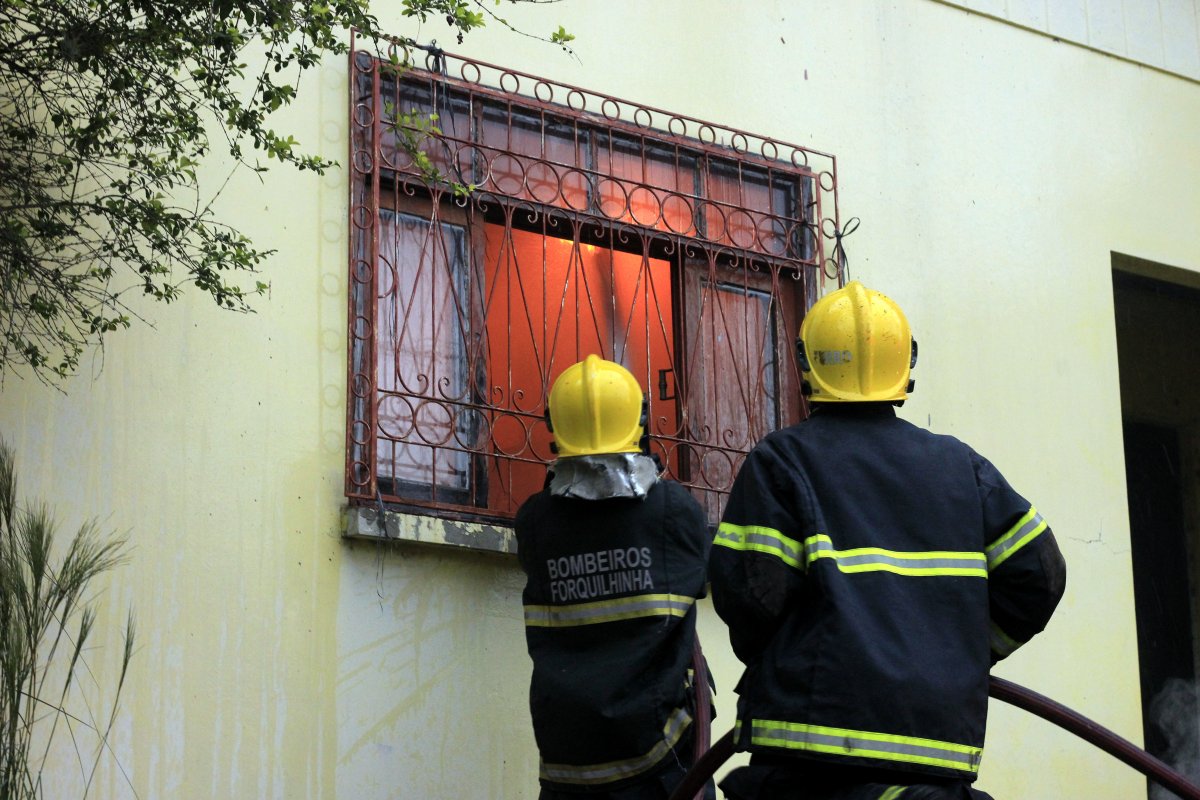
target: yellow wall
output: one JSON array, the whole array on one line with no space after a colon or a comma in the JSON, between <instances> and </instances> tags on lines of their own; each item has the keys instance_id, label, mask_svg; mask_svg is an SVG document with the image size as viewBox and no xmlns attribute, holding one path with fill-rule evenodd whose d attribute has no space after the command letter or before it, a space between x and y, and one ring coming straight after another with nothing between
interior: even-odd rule
<instances>
[{"instance_id":1,"label":"yellow wall","mask_svg":"<svg viewBox=\"0 0 1200 800\"><path fill-rule=\"evenodd\" d=\"M1067 596L1047 632L998 671L1141 740L1110 269L1111 251L1200 271L1200 89L1196 84L928 0L835 0L731 4L717 0L574 1L503 12L533 31L564 25L579 36L577 58L495 29L471 37L459 50L474 57L837 154L843 217L859 216L864 224L847 242L851 274L892 294L907 310L922 346L917 393L902 415L975 444L1047 515L1063 546L1070 568ZM222 314L192 300L170 309L146 308L157 327L118 335L88 373L56 390L9 377L0 398L0 430L17 448L25 489L51 500L65 524L93 515L130 534L137 549L104 597L116 622L129 602L138 609L142 638L113 748L141 798L533 798L537 765L525 705L528 673L519 613L521 578L511 558L347 543L340 538L345 388L346 176L339 172L322 178L275 170L263 181L240 174L218 204L260 243L280 250L265 272L273 290L253 317ZM1139 776L1038 720L994 703L981 785L999 797L1131 798L1144 791ZM342 158L346 137L346 64L337 60L302 85L303 99L286 117L300 141ZM707 601L700 629L720 687L718 731L731 724L738 667ZM93 797L133 797L121 772L106 758ZM421 36L452 39L432 25Z\"/></svg>"},{"instance_id":2,"label":"yellow wall","mask_svg":"<svg viewBox=\"0 0 1200 800\"><path fill-rule=\"evenodd\" d=\"M1193 79L1200 79L1200 39L1197 35L1200 10L1191 0L1156 2L1141 0L1072 0L1068 2L1047 2L1043 0L938 0L948 4L963 7L1046 35Z\"/></svg>"}]
</instances>

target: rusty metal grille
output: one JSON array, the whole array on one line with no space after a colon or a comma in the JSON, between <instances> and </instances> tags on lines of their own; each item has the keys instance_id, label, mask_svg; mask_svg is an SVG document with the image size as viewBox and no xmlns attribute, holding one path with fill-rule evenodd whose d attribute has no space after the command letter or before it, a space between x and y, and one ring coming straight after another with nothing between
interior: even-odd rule
<instances>
[{"instance_id":1,"label":"rusty metal grille","mask_svg":"<svg viewBox=\"0 0 1200 800\"><path fill-rule=\"evenodd\" d=\"M830 257L838 223L835 160L830 155L449 54L420 52L422 65L406 67L411 53L398 45L384 56L356 48L351 52L351 226L346 494L352 501L380 503L474 519L509 520L527 496L541 488L552 456L543 417L548 389L561 370L592 352L623 364L639 377L651 398L651 446L671 476L691 488L715 522L742 457L768 431L799 420L804 413L793 343L800 319L834 269ZM412 157L404 142L417 142L421 156Z\"/></svg>"}]
</instances>

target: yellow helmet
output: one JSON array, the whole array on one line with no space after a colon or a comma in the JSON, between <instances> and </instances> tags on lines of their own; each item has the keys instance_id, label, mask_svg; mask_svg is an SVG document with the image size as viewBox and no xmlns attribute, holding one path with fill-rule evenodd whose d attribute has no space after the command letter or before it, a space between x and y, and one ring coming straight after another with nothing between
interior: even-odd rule
<instances>
[{"instance_id":1,"label":"yellow helmet","mask_svg":"<svg viewBox=\"0 0 1200 800\"><path fill-rule=\"evenodd\" d=\"M808 311L802 323L797 342L799 364L806 375L806 388L813 402L835 402L903 401L914 388L909 374L917 359L917 346L904 313L896 303L881 293L854 281L822 298Z\"/></svg>"},{"instance_id":2,"label":"yellow helmet","mask_svg":"<svg viewBox=\"0 0 1200 800\"><path fill-rule=\"evenodd\" d=\"M593 354L565 369L553 384L548 400L547 423L555 438L554 451L561 457L581 456L605 453L641 453L646 418L645 399L637 379L622 366Z\"/></svg>"}]
</instances>

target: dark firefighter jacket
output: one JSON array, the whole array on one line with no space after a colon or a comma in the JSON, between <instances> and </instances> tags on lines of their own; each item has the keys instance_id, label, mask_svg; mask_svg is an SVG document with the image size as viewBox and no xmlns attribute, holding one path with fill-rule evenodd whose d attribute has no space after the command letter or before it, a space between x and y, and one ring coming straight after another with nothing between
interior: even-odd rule
<instances>
[{"instance_id":1,"label":"dark firefighter jacket","mask_svg":"<svg viewBox=\"0 0 1200 800\"><path fill-rule=\"evenodd\" d=\"M983 753L989 668L1044 628L1063 593L1066 568L1049 526L989 462L954 437L932 434L897 418L889 404L820 407L805 421L769 435L749 454L734 483L712 552L710 574L714 606L729 627L734 651L747 666L738 687L738 748L777 757L786 754L839 764L974 779Z\"/></svg>"},{"instance_id":2,"label":"dark firefighter jacket","mask_svg":"<svg viewBox=\"0 0 1200 800\"><path fill-rule=\"evenodd\" d=\"M553 496L546 490L530 498L518 512L515 525L519 559L528 579L523 596L528 649L533 662L530 703L534 731L541 758L541 783L559 789L614 787L652 773L666 759L687 759L690 754L671 752L690 731L687 683L695 633L695 599L703 596L711 534L700 506L681 485L658 480L645 497L590 500Z\"/></svg>"}]
</instances>

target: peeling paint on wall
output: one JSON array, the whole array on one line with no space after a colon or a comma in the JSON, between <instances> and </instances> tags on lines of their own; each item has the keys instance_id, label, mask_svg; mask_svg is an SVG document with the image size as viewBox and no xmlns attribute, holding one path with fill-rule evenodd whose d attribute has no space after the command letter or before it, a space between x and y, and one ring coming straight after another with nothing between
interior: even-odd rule
<instances>
[{"instance_id":1,"label":"peeling paint on wall","mask_svg":"<svg viewBox=\"0 0 1200 800\"><path fill-rule=\"evenodd\" d=\"M502 554L516 554L516 537L511 528L481 523L465 522L399 512L367 506L348 506L343 513L344 535L350 538L402 541L433 545L449 546Z\"/></svg>"}]
</instances>

